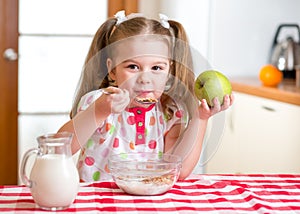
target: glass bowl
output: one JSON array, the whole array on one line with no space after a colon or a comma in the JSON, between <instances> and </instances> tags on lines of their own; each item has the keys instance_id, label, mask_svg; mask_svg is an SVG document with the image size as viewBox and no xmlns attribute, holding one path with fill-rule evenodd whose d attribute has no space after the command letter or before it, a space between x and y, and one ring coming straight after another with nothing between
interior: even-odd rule
<instances>
[{"instance_id":1,"label":"glass bowl","mask_svg":"<svg viewBox=\"0 0 300 214\"><path fill-rule=\"evenodd\" d=\"M175 182L177 181L181 167L181 157L175 155L167 154L145 153L121 153L123 154L112 155L108 161L108 165L111 175L118 187L128 194L139 195L157 195L162 194L166 192L171 189Z\"/></svg>"}]
</instances>

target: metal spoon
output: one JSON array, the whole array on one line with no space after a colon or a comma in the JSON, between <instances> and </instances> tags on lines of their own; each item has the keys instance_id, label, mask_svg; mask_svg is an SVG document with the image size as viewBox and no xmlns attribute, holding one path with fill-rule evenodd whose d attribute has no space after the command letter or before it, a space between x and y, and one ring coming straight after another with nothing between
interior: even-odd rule
<instances>
[{"instance_id":1,"label":"metal spoon","mask_svg":"<svg viewBox=\"0 0 300 214\"><path fill-rule=\"evenodd\" d=\"M141 98L137 97L135 98L134 98L136 102L140 103L141 104L147 105L156 103L159 101L157 99L153 98Z\"/></svg>"},{"instance_id":2,"label":"metal spoon","mask_svg":"<svg viewBox=\"0 0 300 214\"><path fill-rule=\"evenodd\" d=\"M133 99L137 102L141 104L148 105L153 104L158 102L158 100L154 98L142 98L136 97ZM114 94L115 92L108 91L104 89L101 89L102 93L108 95Z\"/></svg>"}]
</instances>

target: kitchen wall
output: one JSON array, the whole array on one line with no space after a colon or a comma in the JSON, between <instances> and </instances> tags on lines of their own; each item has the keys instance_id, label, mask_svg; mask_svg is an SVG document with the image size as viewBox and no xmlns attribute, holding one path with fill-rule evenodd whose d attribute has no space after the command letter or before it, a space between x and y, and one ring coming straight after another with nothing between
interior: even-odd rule
<instances>
[{"instance_id":1,"label":"kitchen wall","mask_svg":"<svg viewBox=\"0 0 300 214\"><path fill-rule=\"evenodd\" d=\"M189 35L192 46L198 50L202 55L206 57L211 65L229 76L254 76L258 75L259 70L262 65L268 62L268 56L277 27L280 23L296 23L300 25L300 0L222 0L154 0L149 1L145 0L140 0L140 8L143 13L148 14L156 14L160 12L164 13L170 17L181 22L185 27ZM286 29L282 31L279 40L283 39L287 34L295 35L299 41L294 29Z\"/></svg>"}]
</instances>

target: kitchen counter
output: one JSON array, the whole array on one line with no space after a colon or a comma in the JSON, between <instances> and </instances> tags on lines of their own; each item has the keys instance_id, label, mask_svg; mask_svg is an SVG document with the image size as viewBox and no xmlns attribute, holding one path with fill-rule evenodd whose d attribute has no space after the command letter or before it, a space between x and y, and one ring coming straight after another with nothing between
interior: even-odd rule
<instances>
[{"instance_id":1,"label":"kitchen counter","mask_svg":"<svg viewBox=\"0 0 300 214\"><path fill-rule=\"evenodd\" d=\"M300 88L296 87L295 82L295 80L286 79L281 82L278 86L279 87L269 87L263 86L259 79L256 77L232 77L234 78L229 78L231 82L233 91L244 93L257 96L275 100L300 106Z\"/></svg>"}]
</instances>

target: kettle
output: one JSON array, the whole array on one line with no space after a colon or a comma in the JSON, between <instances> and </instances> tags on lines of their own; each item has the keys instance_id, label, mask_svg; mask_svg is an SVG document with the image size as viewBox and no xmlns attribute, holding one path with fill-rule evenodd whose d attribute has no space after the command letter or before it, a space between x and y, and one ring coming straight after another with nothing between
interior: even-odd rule
<instances>
[{"instance_id":1,"label":"kettle","mask_svg":"<svg viewBox=\"0 0 300 214\"><path fill-rule=\"evenodd\" d=\"M295 24L281 24L277 29L273 42L271 50L269 62L275 66L280 70L283 72L283 77L286 78L290 78L295 79L296 74L295 70L295 66L299 64L300 64L300 32L299 25ZM287 36L283 41L279 42L278 43L278 39L280 32L283 28L288 28L296 28L298 32L298 41L294 41L296 40L291 36Z\"/></svg>"}]
</instances>

